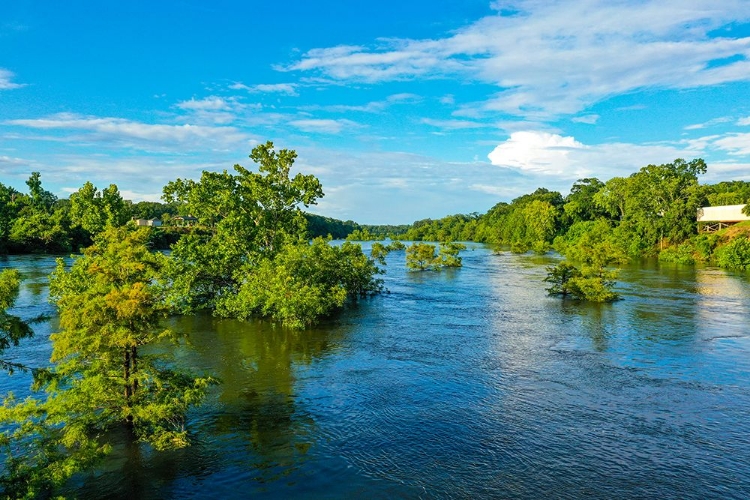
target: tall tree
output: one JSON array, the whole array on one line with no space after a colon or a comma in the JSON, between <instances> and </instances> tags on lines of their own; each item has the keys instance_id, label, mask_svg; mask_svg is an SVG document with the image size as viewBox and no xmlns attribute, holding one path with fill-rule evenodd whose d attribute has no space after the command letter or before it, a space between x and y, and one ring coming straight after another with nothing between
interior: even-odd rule
<instances>
[{"instance_id":1,"label":"tall tree","mask_svg":"<svg viewBox=\"0 0 750 500\"><path fill-rule=\"evenodd\" d=\"M163 315L162 289L157 281L166 258L162 255L150 253L147 247L148 232L109 228L67 269L62 258L52 276L50 287L51 297L59 308L60 331L51 336L53 344L52 367L48 376L39 383L46 389L46 399L31 398L19 403L9 398L0 410L0 423L7 426L1 442L9 449L5 479L6 495L10 491L20 496L32 493L42 495L41 491L63 481L76 471L89 466L109 451L106 431L119 425L127 429L135 440L145 442L157 449L179 448L188 445L185 414L189 407L200 402L213 379L209 377L196 378L174 370L169 360L141 352L143 346L166 340L176 341L176 335L160 327L160 319Z\"/></svg>"},{"instance_id":2,"label":"tall tree","mask_svg":"<svg viewBox=\"0 0 750 500\"><path fill-rule=\"evenodd\" d=\"M254 147L250 156L258 165L258 173L253 172L236 164L234 168L237 174L204 172L199 182L179 179L168 184L164 189L163 200L177 205L181 213L196 216L203 232L196 231L182 238L173 248L172 295L174 305L184 311L199 308L213 309L219 302L237 291L241 281L235 274L247 265L253 266L265 258L272 258L285 243L306 241L306 220L300 207L314 204L323 194L320 182L313 176L299 173L292 177L290 172L297 154L293 151L282 149L276 152L271 141Z\"/></svg>"},{"instance_id":3,"label":"tall tree","mask_svg":"<svg viewBox=\"0 0 750 500\"><path fill-rule=\"evenodd\" d=\"M112 184L100 192L91 182L86 182L79 190L70 196L71 205L70 212L71 221L73 226L82 228L92 235L100 234L107 226L119 227L129 220L129 210L116 185Z\"/></svg>"}]
</instances>

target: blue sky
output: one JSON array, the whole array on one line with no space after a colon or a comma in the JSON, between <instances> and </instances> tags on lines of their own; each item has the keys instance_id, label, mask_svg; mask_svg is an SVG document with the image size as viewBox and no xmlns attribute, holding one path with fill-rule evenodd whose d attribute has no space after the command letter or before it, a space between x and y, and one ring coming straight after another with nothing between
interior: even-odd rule
<instances>
[{"instance_id":1,"label":"blue sky","mask_svg":"<svg viewBox=\"0 0 750 500\"><path fill-rule=\"evenodd\" d=\"M0 182L23 191L30 172L40 171L46 188L63 197L91 181L100 189L115 182L127 199L158 200L163 185L176 178L199 178L201 170L229 170L236 163L253 166L247 155L255 144L268 140L298 152L297 169L320 177L326 195L311 211L363 223L404 223L456 213L484 212L493 205L544 186L565 193L577 178L625 176L648 164L703 157L710 168L703 182L750 178L750 3L746 0L696 0L664 1L526 0L490 2L485 0L261 2L177 0L113 2L16 0L0 3Z\"/></svg>"}]
</instances>

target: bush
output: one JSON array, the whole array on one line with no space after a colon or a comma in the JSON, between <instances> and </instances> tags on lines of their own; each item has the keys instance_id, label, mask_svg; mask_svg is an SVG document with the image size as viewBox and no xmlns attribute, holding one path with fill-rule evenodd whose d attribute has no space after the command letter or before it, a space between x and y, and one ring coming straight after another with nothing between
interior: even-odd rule
<instances>
[{"instance_id":1,"label":"bush","mask_svg":"<svg viewBox=\"0 0 750 500\"><path fill-rule=\"evenodd\" d=\"M750 270L750 240L746 237L738 237L726 245L718 248L715 253L716 261L717 265L723 268L738 270Z\"/></svg>"},{"instance_id":2,"label":"bush","mask_svg":"<svg viewBox=\"0 0 750 500\"><path fill-rule=\"evenodd\" d=\"M666 248L660 252L658 259L663 262L672 262L682 264L694 264L696 260L694 256L695 250L694 246L689 242L685 242L677 246L673 246Z\"/></svg>"}]
</instances>

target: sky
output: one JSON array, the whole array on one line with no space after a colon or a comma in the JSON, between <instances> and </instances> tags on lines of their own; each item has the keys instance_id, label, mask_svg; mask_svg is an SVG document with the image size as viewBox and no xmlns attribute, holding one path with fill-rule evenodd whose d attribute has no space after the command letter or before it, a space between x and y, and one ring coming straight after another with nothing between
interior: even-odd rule
<instances>
[{"instance_id":1,"label":"sky","mask_svg":"<svg viewBox=\"0 0 750 500\"><path fill-rule=\"evenodd\" d=\"M298 153L294 170L318 176L326 194L310 212L366 224L397 224L458 213L485 212L495 204L544 187L566 193L578 178L627 176L646 165L667 163L677 158L704 158L709 172L700 181L750 180L750 0L527 0L331 1L130 0L126 2L14 0L0 3L0 182L26 193L25 179L38 170L45 188L64 198L89 181L101 189L114 182L126 199L158 201L164 184L177 178L199 179L202 171L231 171L235 163L252 169L251 148L268 140Z\"/></svg>"}]
</instances>

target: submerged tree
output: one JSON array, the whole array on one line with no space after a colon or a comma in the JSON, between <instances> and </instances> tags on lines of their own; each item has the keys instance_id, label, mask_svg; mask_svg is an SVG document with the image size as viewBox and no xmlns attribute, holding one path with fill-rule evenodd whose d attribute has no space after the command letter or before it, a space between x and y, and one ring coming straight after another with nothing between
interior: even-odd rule
<instances>
[{"instance_id":1,"label":"submerged tree","mask_svg":"<svg viewBox=\"0 0 750 500\"><path fill-rule=\"evenodd\" d=\"M51 297L59 308L60 331L51 336L53 344L52 368L36 385L45 389L47 396L17 402L10 396L0 410L0 424L7 426L2 441L8 452L3 483L7 495L34 496L64 481L77 471L89 467L111 449L105 433L114 427L123 426L135 440L147 443L157 450L182 447L188 444L185 415L188 408L199 403L213 380L209 377L196 378L174 370L167 358L141 352L143 347L163 341L177 341L176 335L159 327L164 311L162 289L157 281L165 262L164 255L151 253L146 246L148 231L131 232L124 228L111 228L104 231L68 271L62 258L51 278Z\"/></svg>"},{"instance_id":2,"label":"submerged tree","mask_svg":"<svg viewBox=\"0 0 750 500\"><path fill-rule=\"evenodd\" d=\"M312 175L290 174L297 153L284 149L275 152L271 141L254 148L250 157L259 165L257 173L235 164L237 174L204 172L200 182L177 180L164 189L164 200L177 203L183 213L190 213L199 219L200 230L184 236L173 248L169 274L171 304L182 313L203 308L220 315L245 318L251 315L269 316L296 328L314 323L318 317L326 315L350 298L356 298L365 290L369 293L381 289L375 276L379 271L372 260L363 255L359 246L350 244L337 248L322 240L308 241L305 216L300 207L316 203L323 194L320 182Z\"/></svg>"},{"instance_id":3,"label":"submerged tree","mask_svg":"<svg viewBox=\"0 0 750 500\"><path fill-rule=\"evenodd\" d=\"M458 255L461 250L467 248L463 244L452 242L441 243L439 253L436 254L437 249L435 245L424 243L414 243L410 246L406 248L406 265L409 270L420 271L431 269L436 270L446 267L462 267L462 258Z\"/></svg>"}]
</instances>

